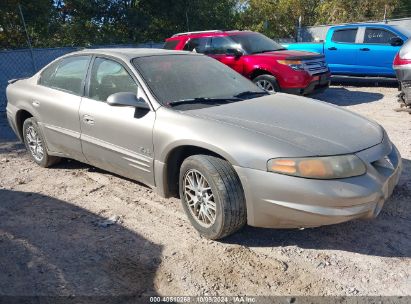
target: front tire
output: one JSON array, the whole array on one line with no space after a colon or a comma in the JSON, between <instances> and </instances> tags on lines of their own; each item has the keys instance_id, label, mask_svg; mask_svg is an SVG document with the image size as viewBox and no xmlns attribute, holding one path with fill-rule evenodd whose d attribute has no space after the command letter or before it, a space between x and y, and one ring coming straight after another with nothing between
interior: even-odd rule
<instances>
[{"instance_id":1,"label":"front tire","mask_svg":"<svg viewBox=\"0 0 411 304\"><path fill-rule=\"evenodd\" d=\"M60 161L59 157L52 156L48 154L47 149L44 138L41 133L37 122L35 118L32 117L25 120L23 124L23 135L24 143L33 161L37 163L40 167L48 167L53 165Z\"/></svg>"},{"instance_id":2,"label":"front tire","mask_svg":"<svg viewBox=\"0 0 411 304\"><path fill-rule=\"evenodd\" d=\"M265 74L263 75L261 75L254 78L253 81L257 86L266 91L270 93L279 92L280 90L280 88L275 77L271 75Z\"/></svg>"},{"instance_id":3,"label":"front tire","mask_svg":"<svg viewBox=\"0 0 411 304\"><path fill-rule=\"evenodd\" d=\"M234 169L227 161L213 156L205 155L195 155L187 158L183 163L180 169L179 185L180 195L184 210L195 229L203 236L209 239L220 239L237 231L245 225L246 221L246 207L244 194L240 180Z\"/></svg>"}]
</instances>

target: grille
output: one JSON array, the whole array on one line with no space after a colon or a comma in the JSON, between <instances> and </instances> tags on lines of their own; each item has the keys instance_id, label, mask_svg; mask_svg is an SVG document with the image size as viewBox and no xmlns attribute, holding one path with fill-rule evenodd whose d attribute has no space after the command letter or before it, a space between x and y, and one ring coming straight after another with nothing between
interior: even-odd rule
<instances>
[{"instance_id":1,"label":"grille","mask_svg":"<svg viewBox=\"0 0 411 304\"><path fill-rule=\"evenodd\" d=\"M316 60L304 61L304 65L306 70L312 75L328 72L328 66L324 59L320 59L319 61L318 59Z\"/></svg>"}]
</instances>

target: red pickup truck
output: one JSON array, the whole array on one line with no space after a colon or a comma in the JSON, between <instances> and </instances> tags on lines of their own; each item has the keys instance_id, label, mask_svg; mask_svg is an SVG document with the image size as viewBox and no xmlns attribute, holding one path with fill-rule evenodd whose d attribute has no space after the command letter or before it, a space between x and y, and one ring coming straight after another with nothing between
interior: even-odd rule
<instances>
[{"instance_id":1,"label":"red pickup truck","mask_svg":"<svg viewBox=\"0 0 411 304\"><path fill-rule=\"evenodd\" d=\"M319 54L299 51L290 51L262 34L249 31L226 31L215 30L211 31L191 32L176 34L166 40L164 47L166 49L191 51L205 54L222 62L253 81L262 88L270 92L278 91L303 95L324 90L329 86L330 73L324 56Z\"/></svg>"}]
</instances>

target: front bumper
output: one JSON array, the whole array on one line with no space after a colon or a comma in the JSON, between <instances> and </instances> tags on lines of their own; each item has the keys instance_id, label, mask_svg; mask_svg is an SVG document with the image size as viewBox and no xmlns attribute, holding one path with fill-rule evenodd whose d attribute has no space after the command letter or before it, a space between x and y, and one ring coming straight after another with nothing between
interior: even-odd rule
<instances>
[{"instance_id":1,"label":"front bumper","mask_svg":"<svg viewBox=\"0 0 411 304\"><path fill-rule=\"evenodd\" d=\"M402 166L401 157L394 145L384 143L356 154L367 163L367 173L361 176L334 180L320 180L300 178L240 167L235 167L244 188L247 204L247 221L250 226L273 228L298 228L319 226L339 223L358 218L372 218L377 216L381 210L385 201L389 198L400 177ZM381 152L385 155L380 160Z\"/></svg>"},{"instance_id":2,"label":"front bumper","mask_svg":"<svg viewBox=\"0 0 411 304\"><path fill-rule=\"evenodd\" d=\"M323 73L325 74L321 74L313 76L313 80L305 87L301 88L284 88L281 90L285 93L300 95L307 95L313 93L319 93L323 91L329 87L330 83L330 73Z\"/></svg>"}]
</instances>

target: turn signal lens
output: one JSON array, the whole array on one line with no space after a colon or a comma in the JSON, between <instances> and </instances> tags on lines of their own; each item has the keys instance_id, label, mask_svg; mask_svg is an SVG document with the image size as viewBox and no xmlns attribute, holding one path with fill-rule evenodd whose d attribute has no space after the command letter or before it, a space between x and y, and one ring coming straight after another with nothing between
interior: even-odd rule
<instances>
[{"instance_id":1,"label":"turn signal lens","mask_svg":"<svg viewBox=\"0 0 411 304\"><path fill-rule=\"evenodd\" d=\"M302 63L302 61L300 60L277 60L278 63L286 65L301 65Z\"/></svg>"},{"instance_id":2,"label":"turn signal lens","mask_svg":"<svg viewBox=\"0 0 411 304\"><path fill-rule=\"evenodd\" d=\"M299 162L298 167L300 173L304 176L323 176L332 175L332 170L328 165L327 167L326 163L320 160L316 159L311 159L313 160L303 160Z\"/></svg>"},{"instance_id":3,"label":"turn signal lens","mask_svg":"<svg viewBox=\"0 0 411 304\"><path fill-rule=\"evenodd\" d=\"M294 70L304 70L304 66L301 60L277 60L278 63L285 65L287 65Z\"/></svg>"},{"instance_id":4,"label":"turn signal lens","mask_svg":"<svg viewBox=\"0 0 411 304\"><path fill-rule=\"evenodd\" d=\"M268 171L283 174L309 178L322 179L334 179L358 176L366 173L366 166L356 155L343 155L341 156L336 156L312 158L311 157L303 158L294 158L288 159L282 158L272 159L268 161Z\"/></svg>"},{"instance_id":5,"label":"turn signal lens","mask_svg":"<svg viewBox=\"0 0 411 304\"><path fill-rule=\"evenodd\" d=\"M397 53L394 59L394 60L393 64L394 68L399 67L403 65L406 65L411 64L411 58L402 58L400 55L400 53Z\"/></svg>"}]
</instances>

